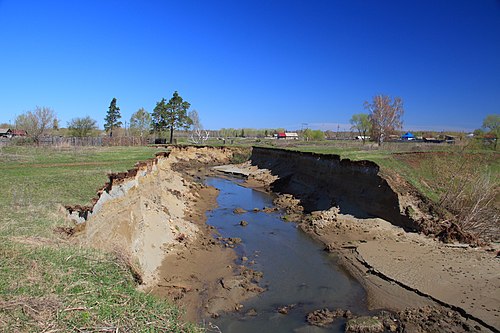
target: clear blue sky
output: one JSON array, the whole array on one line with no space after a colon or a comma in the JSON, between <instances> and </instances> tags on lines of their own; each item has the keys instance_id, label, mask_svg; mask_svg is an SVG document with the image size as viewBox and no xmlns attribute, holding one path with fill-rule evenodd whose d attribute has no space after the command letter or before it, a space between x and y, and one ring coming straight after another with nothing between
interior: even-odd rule
<instances>
[{"instance_id":1,"label":"clear blue sky","mask_svg":"<svg viewBox=\"0 0 500 333\"><path fill-rule=\"evenodd\" d=\"M142 106L150 112L162 97L169 99L175 89L198 111L205 128L240 127L300 129L305 122L311 128L337 129L337 124L348 124L351 114L363 112L363 102L380 93L402 97L405 102L404 124L406 129L469 130L480 127L486 114L500 114L500 0L426 0L412 1L390 0L237 0L186 1L78 0L0 0L0 122L14 121L15 116L39 105L53 108L64 126L74 117L92 116L101 126L111 99L116 96L124 121Z\"/></svg>"}]
</instances>

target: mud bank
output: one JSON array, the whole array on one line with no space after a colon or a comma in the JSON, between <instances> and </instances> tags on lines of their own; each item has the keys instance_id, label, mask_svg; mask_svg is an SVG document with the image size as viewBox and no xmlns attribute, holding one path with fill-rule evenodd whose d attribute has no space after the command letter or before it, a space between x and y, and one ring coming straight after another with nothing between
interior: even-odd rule
<instances>
[{"instance_id":1,"label":"mud bank","mask_svg":"<svg viewBox=\"0 0 500 333\"><path fill-rule=\"evenodd\" d=\"M435 233L442 229L436 227L435 223L427 223L436 220L431 212L432 206L427 202L415 191L395 184L395 180L381 176L379 167L376 163L368 161L352 161L348 159L342 159L337 155L328 155L258 147L254 147L251 156L251 163L261 169L267 169L279 179L271 184L271 190L278 193L285 193L290 194L299 199L306 212L327 210L331 207L338 207L341 213L349 214L359 218L378 217L390 222L409 231L420 231L426 233Z\"/></svg>"},{"instance_id":2,"label":"mud bank","mask_svg":"<svg viewBox=\"0 0 500 333\"><path fill-rule=\"evenodd\" d=\"M397 311L406 307L418 307L432 303L452 310L492 331L497 331L500 326L500 312L497 308L500 303L500 282L498 274L500 266L495 247L475 248L462 244L445 244L434 238L450 232L447 225L432 213L434 207L402 179L381 174L378 166L373 162L342 160L337 155L324 155L263 148L253 148L251 160L252 165L267 169L278 178L268 186L275 192L290 194L299 199L298 205L302 205L306 214L302 216L301 228L324 243L327 250L339 253L343 259L343 265L360 280L367 290L369 306L374 309L385 308ZM362 212L355 211L350 207L360 207ZM461 234L457 239L466 240Z\"/></svg>"},{"instance_id":3,"label":"mud bank","mask_svg":"<svg viewBox=\"0 0 500 333\"><path fill-rule=\"evenodd\" d=\"M213 231L205 223L205 212L216 205L217 191L196 181L197 168L229 163L238 150L224 148L190 147L173 147L167 152L158 153L153 159L139 163L132 169L126 172L110 174L108 182L97 192L97 196L89 206L66 206L71 219L77 223L75 240L81 244L126 255L137 264L142 283L139 288L168 298L183 306L187 312L185 319L198 320L204 311L213 312L231 310L245 299L260 292L259 288L242 277L243 272L234 267L235 255L233 251L225 248L212 237ZM227 301L215 304L205 304L216 295L222 297ZM220 280L227 282L238 281L233 288L224 288Z\"/></svg>"},{"instance_id":4,"label":"mud bank","mask_svg":"<svg viewBox=\"0 0 500 333\"><path fill-rule=\"evenodd\" d=\"M301 206L301 201L288 194L282 194L274 202L286 211L285 217L291 216L291 221L296 221L301 229L324 244L326 251L337 254L341 265L362 284L366 291L368 307L372 310L389 310L395 313L427 313L432 308L432 318L413 316L414 320L403 325L404 331L418 332L425 331L460 332L467 331L498 332L500 311L496 308L500 302L498 273L500 269L500 263L493 248L474 248L464 244L445 244L421 233L409 232L380 218L357 218L351 215L340 213L336 206L326 210L307 212ZM248 163L241 165L218 169L234 174L249 175L246 183L251 187L271 188L280 180L270 174L270 170L258 169ZM431 329L427 326L431 322L436 328Z\"/></svg>"}]
</instances>

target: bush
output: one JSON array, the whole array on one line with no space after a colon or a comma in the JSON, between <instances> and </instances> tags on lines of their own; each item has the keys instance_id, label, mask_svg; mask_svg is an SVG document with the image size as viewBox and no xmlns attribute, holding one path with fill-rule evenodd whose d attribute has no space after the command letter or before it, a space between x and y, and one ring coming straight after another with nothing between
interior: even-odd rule
<instances>
[{"instance_id":1,"label":"bush","mask_svg":"<svg viewBox=\"0 0 500 333\"><path fill-rule=\"evenodd\" d=\"M437 155L423 165L433 174L434 184L438 192L438 204L452 214L451 220L457 224L463 231L468 232L481 239L489 241L495 241L499 239L500 231L500 210L497 204L499 191L499 181L498 174L494 169L494 165L487 160L492 157L487 154L461 152Z\"/></svg>"}]
</instances>

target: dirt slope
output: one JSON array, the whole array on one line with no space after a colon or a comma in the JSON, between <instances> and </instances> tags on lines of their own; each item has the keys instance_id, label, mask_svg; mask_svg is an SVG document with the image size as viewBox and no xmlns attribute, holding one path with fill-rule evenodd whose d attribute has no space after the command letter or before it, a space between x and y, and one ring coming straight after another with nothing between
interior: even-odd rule
<instances>
[{"instance_id":1,"label":"dirt slope","mask_svg":"<svg viewBox=\"0 0 500 333\"><path fill-rule=\"evenodd\" d=\"M208 188L193 180L197 168L210 165L228 163L234 151L223 148L172 148L169 153L158 154L155 158L144 163L139 163L136 168L126 173L110 175L110 180L98 193L93 205L88 207L68 207L74 220L80 223L80 232L76 235L81 244L111 251L120 251L137 262L142 275L143 284L141 288L176 301L186 309L186 319L195 321L207 314L216 314L220 311L233 310L244 299L261 291L255 284L251 283L251 275L234 266L235 254L231 249L227 249L213 239L211 229L204 224L206 210L215 207L216 189Z\"/></svg>"}]
</instances>

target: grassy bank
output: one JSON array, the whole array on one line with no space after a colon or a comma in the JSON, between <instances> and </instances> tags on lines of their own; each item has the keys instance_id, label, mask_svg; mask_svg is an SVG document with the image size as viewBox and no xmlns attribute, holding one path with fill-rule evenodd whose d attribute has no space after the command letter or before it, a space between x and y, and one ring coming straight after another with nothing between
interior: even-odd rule
<instances>
[{"instance_id":1,"label":"grassy bank","mask_svg":"<svg viewBox=\"0 0 500 333\"><path fill-rule=\"evenodd\" d=\"M179 310L165 302L137 291L126 258L118 253L104 253L70 244L63 236L53 231L66 223L61 208L64 204L87 204L101 185L105 184L107 172L126 171L138 161L153 157L157 149L142 147L83 148L60 149L25 147L6 147L0 149L0 173L2 177L2 193L0 203L0 332L120 332L124 331L143 332L190 332L200 330L195 327L181 322Z\"/></svg>"}]
</instances>

